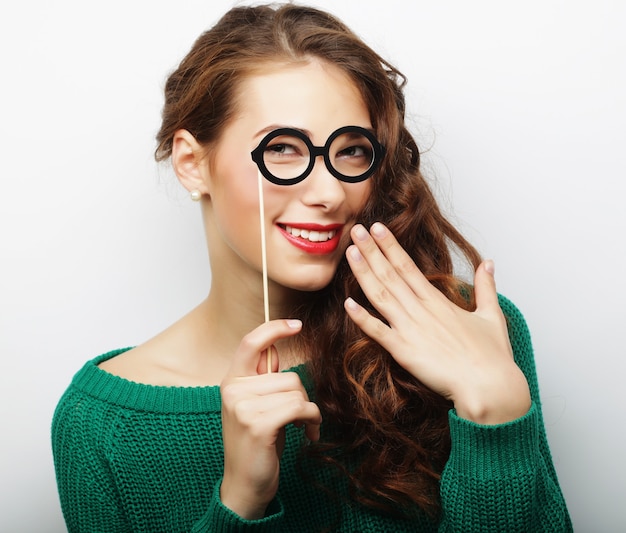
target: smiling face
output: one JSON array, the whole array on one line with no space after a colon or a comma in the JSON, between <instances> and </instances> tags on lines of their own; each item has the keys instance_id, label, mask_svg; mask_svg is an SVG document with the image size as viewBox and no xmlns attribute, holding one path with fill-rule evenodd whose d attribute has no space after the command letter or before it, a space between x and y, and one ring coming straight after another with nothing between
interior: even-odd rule
<instances>
[{"instance_id":1,"label":"smiling face","mask_svg":"<svg viewBox=\"0 0 626 533\"><path fill-rule=\"evenodd\" d=\"M239 90L235 116L225 127L217 144L210 147L205 182L209 199L205 201L205 214L213 279L218 282L221 275L258 278L262 268L259 216L258 170L250 154L271 130L287 127L303 131L315 146L324 145L331 134L343 126L358 126L367 130L372 128L369 113L358 90L348 77L335 66L315 60L304 63L286 66L271 64L265 73L245 78ZM286 288L308 291L321 289L330 282L349 240L349 231L368 197L371 187L370 179L355 184L340 181L330 173L321 157L317 157L312 172L301 182L287 186L275 184L263 179L268 276L272 282Z\"/></svg>"}]
</instances>

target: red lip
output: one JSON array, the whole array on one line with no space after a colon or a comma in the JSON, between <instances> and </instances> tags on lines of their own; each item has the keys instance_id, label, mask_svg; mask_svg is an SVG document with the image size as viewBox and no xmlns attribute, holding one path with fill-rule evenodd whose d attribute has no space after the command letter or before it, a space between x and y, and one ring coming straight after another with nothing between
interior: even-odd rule
<instances>
[{"instance_id":1,"label":"red lip","mask_svg":"<svg viewBox=\"0 0 626 533\"><path fill-rule=\"evenodd\" d=\"M299 223L280 222L278 226L288 226L301 229L323 231L328 231L342 228L345 225L341 223L326 224L308 223Z\"/></svg>"},{"instance_id":2,"label":"red lip","mask_svg":"<svg viewBox=\"0 0 626 533\"><path fill-rule=\"evenodd\" d=\"M342 223L325 225L312 223L281 223L276 225L283 235L291 244L307 253L320 255L329 254L335 251L340 243ZM284 226L288 226L313 231L325 231L336 230L336 234L329 240L321 242L312 242L307 239L296 237L286 231Z\"/></svg>"}]
</instances>

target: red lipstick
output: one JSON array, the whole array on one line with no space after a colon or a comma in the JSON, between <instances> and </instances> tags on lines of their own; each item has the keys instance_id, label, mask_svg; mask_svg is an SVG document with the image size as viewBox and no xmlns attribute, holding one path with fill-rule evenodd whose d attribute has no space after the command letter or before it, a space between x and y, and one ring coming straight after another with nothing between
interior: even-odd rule
<instances>
[{"instance_id":1,"label":"red lipstick","mask_svg":"<svg viewBox=\"0 0 626 533\"><path fill-rule=\"evenodd\" d=\"M343 224L330 224L326 225L311 223L280 223L277 226L285 238L293 245L306 253L323 255L333 253L337 248L340 241ZM334 233L328 240L319 241L309 240L308 236L311 232L326 233ZM306 237L294 235L286 228L293 228L298 234L304 230Z\"/></svg>"}]
</instances>

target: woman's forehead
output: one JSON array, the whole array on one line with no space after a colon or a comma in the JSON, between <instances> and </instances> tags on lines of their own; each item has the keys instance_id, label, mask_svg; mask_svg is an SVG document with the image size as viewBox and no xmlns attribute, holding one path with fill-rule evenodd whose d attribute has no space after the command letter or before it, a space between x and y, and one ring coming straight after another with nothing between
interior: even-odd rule
<instances>
[{"instance_id":1,"label":"woman's forehead","mask_svg":"<svg viewBox=\"0 0 626 533\"><path fill-rule=\"evenodd\" d=\"M270 63L267 69L258 69L252 74L243 79L238 91L236 106L236 120L240 119L254 123L255 133L276 124L310 131L313 137L320 135L327 135L339 127L347 125L356 125L366 128L371 128L369 111L357 87L344 71L331 64L316 59L303 63L282 64Z\"/></svg>"}]
</instances>

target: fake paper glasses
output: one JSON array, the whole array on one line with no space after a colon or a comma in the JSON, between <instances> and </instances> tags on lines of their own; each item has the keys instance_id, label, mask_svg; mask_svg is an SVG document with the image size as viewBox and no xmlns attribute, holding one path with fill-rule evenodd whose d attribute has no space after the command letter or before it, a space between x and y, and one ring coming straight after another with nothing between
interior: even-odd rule
<instances>
[{"instance_id":1,"label":"fake paper glasses","mask_svg":"<svg viewBox=\"0 0 626 533\"><path fill-rule=\"evenodd\" d=\"M274 184L283 185L293 185L305 179L312 172L317 156L323 156L326 167L335 178L348 183L360 182L371 176L379 165L384 155L384 148L369 130L356 126L347 126L338 129L330 135L324 146L314 146L311 141L302 131L292 128L279 128L266 135L251 153L252 158L265 178Z\"/></svg>"}]
</instances>

